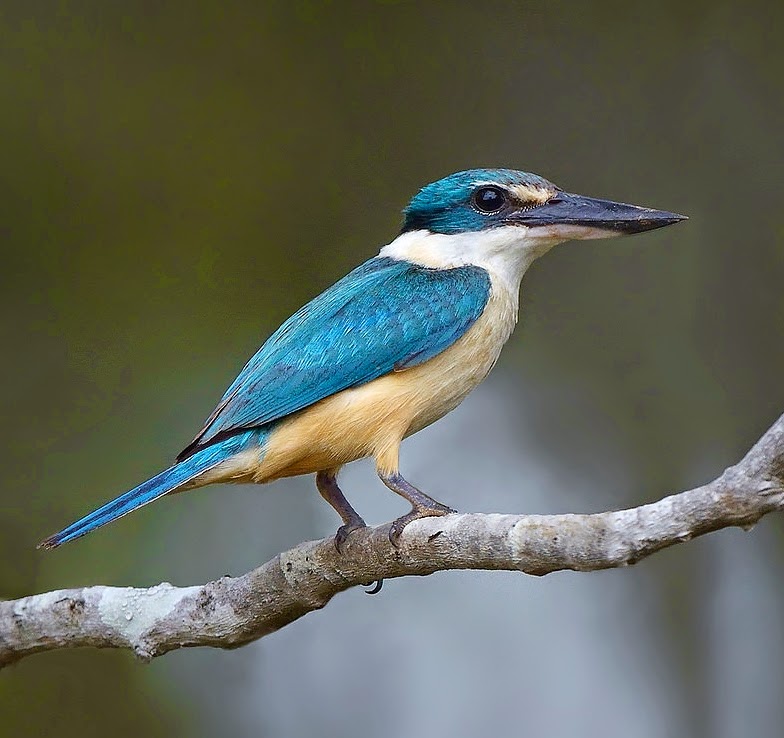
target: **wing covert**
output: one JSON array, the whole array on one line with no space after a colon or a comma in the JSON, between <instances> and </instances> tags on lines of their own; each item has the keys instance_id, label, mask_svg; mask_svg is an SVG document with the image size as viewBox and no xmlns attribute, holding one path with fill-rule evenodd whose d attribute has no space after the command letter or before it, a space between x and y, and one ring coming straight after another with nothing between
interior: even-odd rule
<instances>
[{"instance_id":1,"label":"wing covert","mask_svg":"<svg viewBox=\"0 0 784 738\"><path fill-rule=\"evenodd\" d=\"M368 382L390 372L417 365L438 354L461 337L482 313L490 295L490 277L484 269L471 265L439 270L385 257L376 257L364 263L306 305L281 325L250 360L232 384L195 439L177 458L184 458L216 437L273 422L342 390Z\"/></svg>"}]
</instances>

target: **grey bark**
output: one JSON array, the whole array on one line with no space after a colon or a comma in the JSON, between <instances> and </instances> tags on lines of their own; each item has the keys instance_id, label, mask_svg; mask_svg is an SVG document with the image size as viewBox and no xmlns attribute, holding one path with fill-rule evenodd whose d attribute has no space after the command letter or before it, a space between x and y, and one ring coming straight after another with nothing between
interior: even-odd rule
<instances>
[{"instance_id":1,"label":"grey bark","mask_svg":"<svg viewBox=\"0 0 784 738\"><path fill-rule=\"evenodd\" d=\"M177 587L165 582L149 588L88 587L54 591L0 603L0 668L31 654L54 649L90 646L132 649L141 659L150 659L178 648L198 646L234 648L260 638L325 605L340 591L377 580L413 575L422 576L446 569L514 570L537 576L560 570L590 571L630 565L661 549L725 527L738 526L748 529L765 514L784 508L784 418L783 414L739 463L708 484L636 508L583 515L454 514L415 521L406 528L396 549L388 541L389 525L359 530L351 535L341 554L335 549L332 538L303 543L242 576L226 577L197 586Z\"/></svg>"}]
</instances>

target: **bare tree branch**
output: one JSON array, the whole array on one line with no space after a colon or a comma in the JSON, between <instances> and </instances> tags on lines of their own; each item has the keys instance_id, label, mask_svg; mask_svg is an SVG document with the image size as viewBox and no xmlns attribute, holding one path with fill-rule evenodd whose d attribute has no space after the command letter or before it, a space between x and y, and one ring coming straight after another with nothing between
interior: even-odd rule
<instances>
[{"instance_id":1,"label":"bare tree branch","mask_svg":"<svg viewBox=\"0 0 784 738\"><path fill-rule=\"evenodd\" d=\"M389 526L360 530L350 536L342 554L337 552L331 538L301 544L242 576L222 578L202 585L176 588L166 582L147 589L98 586L49 592L0 603L0 667L41 651L85 646L129 648L145 660L182 647L205 646L232 648L254 641L325 605L338 592L377 580L412 575L422 576L446 569L516 570L537 576L560 570L589 571L629 565L661 549L728 526L750 527L767 513L784 508L784 418L783 414L739 463L708 484L633 509L586 515L546 515L456 514L417 521L406 527L397 550L388 541Z\"/></svg>"}]
</instances>

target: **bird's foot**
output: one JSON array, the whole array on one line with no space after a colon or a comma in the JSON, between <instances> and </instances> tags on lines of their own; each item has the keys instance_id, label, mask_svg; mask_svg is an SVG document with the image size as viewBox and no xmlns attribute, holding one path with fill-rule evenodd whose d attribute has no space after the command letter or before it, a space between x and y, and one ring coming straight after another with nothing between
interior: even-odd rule
<instances>
[{"instance_id":1,"label":"bird's foot","mask_svg":"<svg viewBox=\"0 0 784 738\"><path fill-rule=\"evenodd\" d=\"M366 523L345 498L337 483L335 470L318 472L316 476L316 485L323 498L338 512L344 523L337 531L334 540L335 549L341 554L349 535L355 530L366 527Z\"/></svg>"},{"instance_id":2,"label":"bird's foot","mask_svg":"<svg viewBox=\"0 0 784 738\"><path fill-rule=\"evenodd\" d=\"M378 472L380 478L388 488L405 498L413 505L410 512L393 521L390 528L389 535L390 542L396 549L399 543L399 539L404 529L410 522L425 517L442 516L456 511L428 496L405 480L397 471L390 473Z\"/></svg>"},{"instance_id":3,"label":"bird's foot","mask_svg":"<svg viewBox=\"0 0 784 738\"><path fill-rule=\"evenodd\" d=\"M352 520L343 525L338 529L334 538L334 544L337 551L341 554L343 553L343 549L350 534L356 530L367 527L365 521L359 516L354 520Z\"/></svg>"},{"instance_id":4,"label":"bird's foot","mask_svg":"<svg viewBox=\"0 0 784 738\"><path fill-rule=\"evenodd\" d=\"M413 507L411 511L392 522L389 533L389 541L395 548L399 548L399 539L405 527L412 521L427 517L436 517L456 512L457 511L443 504L432 501L433 504L418 506Z\"/></svg>"}]
</instances>

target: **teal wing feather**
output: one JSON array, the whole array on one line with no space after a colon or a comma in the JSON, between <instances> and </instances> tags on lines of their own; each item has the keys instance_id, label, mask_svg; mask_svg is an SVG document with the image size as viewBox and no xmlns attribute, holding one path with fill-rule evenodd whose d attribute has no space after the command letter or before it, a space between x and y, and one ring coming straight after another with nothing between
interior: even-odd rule
<instances>
[{"instance_id":1,"label":"teal wing feather","mask_svg":"<svg viewBox=\"0 0 784 738\"><path fill-rule=\"evenodd\" d=\"M490 295L490 278L485 270L471 265L441 270L383 257L376 257L363 264L305 306L282 325L255 354L229 388L201 431L178 458L184 458L215 440L245 429L262 427L348 388L365 383L391 372L420 364L445 350L464 334L482 313Z\"/></svg>"}]
</instances>

